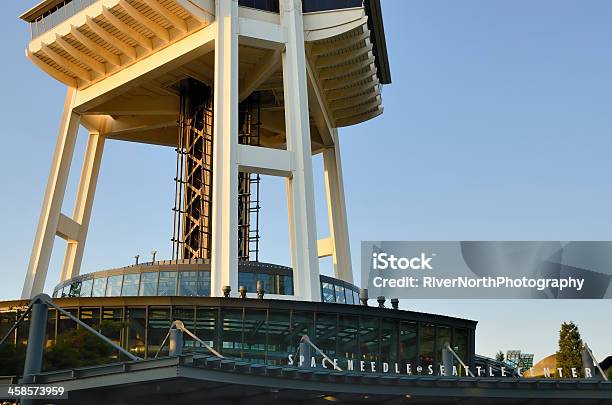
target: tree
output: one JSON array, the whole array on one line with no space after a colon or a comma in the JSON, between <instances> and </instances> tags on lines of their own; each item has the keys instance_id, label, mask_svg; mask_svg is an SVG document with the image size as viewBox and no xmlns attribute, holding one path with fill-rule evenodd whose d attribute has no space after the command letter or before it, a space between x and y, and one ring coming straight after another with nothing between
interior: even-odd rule
<instances>
[{"instance_id":1,"label":"tree","mask_svg":"<svg viewBox=\"0 0 612 405\"><path fill-rule=\"evenodd\" d=\"M56 343L45 352L43 369L46 371L65 369L104 364L118 361L118 353L112 347L90 332L82 328L74 329L58 335ZM104 335L114 335L124 326L121 322L109 321L102 321L100 325L100 332Z\"/></svg>"},{"instance_id":2,"label":"tree","mask_svg":"<svg viewBox=\"0 0 612 405\"><path fill-rule=\"evenodd\" d=\"M15 375L22 375L25 358L26 346L20 344L16 346L6 342L0 347L0 375L8 376Z\"/></svg>"},{"instance_id":3,"label":"tree","mask_svg":"<svg viewBox=\"0 0 612 405\"><path fill-rule=\"evenodd\" d=\"M556 354L556 364L557 368L562 368L563 372L563 377L571 377L571 368L575 368L579 377L583 377L581 351L583 347L583 343L577 326L572 322L567 323L563 321L559 334L559 350Z\"/></svg>"},{"instance_id":4,"label":"tree","mask_svg":"<svg viewBox=\"0 0 612 405\"><path fill-rule=\"evenodd\" d=\"M500 350L496 353L495 358L496 360L500 362L503 362L505 359L504 353Z\"/></svg>"}]
</instances>

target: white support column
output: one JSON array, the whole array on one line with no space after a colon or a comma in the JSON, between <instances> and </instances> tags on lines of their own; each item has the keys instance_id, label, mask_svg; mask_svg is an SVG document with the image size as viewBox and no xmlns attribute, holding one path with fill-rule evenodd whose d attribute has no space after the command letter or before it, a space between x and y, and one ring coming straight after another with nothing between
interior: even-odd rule
<instances>
[{"instance_id":1,"label":"white support column","mask_svg":"<svg viewBox=\"0 0 612 405\"><path fill-rule=\"evenodd\" d=\"M93 204L104 147L105 137L97 133L90 133L86 149L79 186L72 218L79 226L78 234L76 240L69 240L67 244L65 256L62 268L61 279L62 282L80 274L80 269L92 211Z\"/></svg>"},{"instance_id":2,"label":"white support column","mask_svg":"<svg viewBox=\"0 0 612 405\"><path fill-rule=\"evenodd\" d=\"M337 130L334 130L334 140L335 145L324 150L323 154L329 223L334 269L336 277L352 284L353 278L347 220L341 164Z\"/></svg>"},{"instance_id":3,"label":"white support column","mask_svg":"<svg viewBox=\"0 0 612 405\"><path fill-rule=\"evenodd\" d=\"M22 299L30 299L43 291L61 211L80 121L80 116L74 112L76 90L69 87L64 106L64 110L55 150L53 157L46 190L26 277L22 293Z\"/></svg>"},{"instance_id":4,"label":"white support column","mask_svg":"<svg viewBox=\"0 0 612 405\"><path fill-rule=\"evenodd\" d=\"M287 149L294 155L293 176L287 180L291 251L295 295L300 299L310 301L321 301L319 270L317 248L317 241L310 133L306 65L301 4L301 0L280 0L281 23L287 35L286 47L282 57L284 84L284 94Z\"/></svg>"},{"instance_id":5,"label":"white support column","mask_svg":"<svg viewBox=\"0 0 612 405\"><path fill-rule=\"evenodd\" d=\"M237 159L238 151L238 0L224 0L216 2L217 31L215 49L214 112L213 190L212 245L211 280L211 296L222 296L222 286L229 285L233 293L237 292L238 286L238 164Z\"/></svg>"}]
</instances>

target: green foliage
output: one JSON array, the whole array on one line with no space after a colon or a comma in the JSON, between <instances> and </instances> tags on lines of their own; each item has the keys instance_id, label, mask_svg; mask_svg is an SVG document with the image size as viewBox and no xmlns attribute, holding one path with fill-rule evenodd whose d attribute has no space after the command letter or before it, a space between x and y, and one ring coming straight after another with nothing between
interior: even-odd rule
<instances>
[{"instance_id":1,"label":"green foliage","mask_svg":"<svg viewBox=\"0 0 612 405\"><path fill-rule=\"evenodd\" d=\"M567 377L571 376L571 368L575 368L578 372L579 377L583 377L581 352L583 344L578 328L572 321L568 323L564 322L561 326L559 337L559 349L556 354L556 367L563 369L563 376Z\"/></svg>"},{"instance_id":2,"label":"green foliage","mask_svg":"<svg viewBox=\"0 0 612 405\"><path fill-rule=\"evenodd\" d=\"M0 347L0 375L9 376L22 375L25 358L26 347L22 345L15 346L6 342Z\"/></svg>"},{"instance_id":3,"label":"green foliage","mask_svg":"<svg viewBox=\"0 0 612 405\"><path fill-rule=\"evenodd\" d=\"M71 330L59 335L55 344L45 352L43 369L46 371L66 369L103 364L118 361L117 352L109 345L90 332L80 328L79 329ZM100 325L100 330L103 335L108 336L116 335L124 325L120 322L104 321Z\"/></svg>"},{"instance_id":4,"label":"green foliage","mask_svg":"<svg viewBox=\"0 0 612 405\"><path fill-rule=\"evenodd\" d=\"M610 367L607 371L607 376L609 381L612 381L612 367Z\"/></svg>"},{"instance_id":5,"label":"green foliage","mask_svg":"<svg viewBox=\"0 0 612 405\"><path fill-rule=\"evenodd\" d=\"M495 358L495 360L502 362L506 359L505 358L504 353L500 350L496 353Z\"/></svg>"}]
</instances>

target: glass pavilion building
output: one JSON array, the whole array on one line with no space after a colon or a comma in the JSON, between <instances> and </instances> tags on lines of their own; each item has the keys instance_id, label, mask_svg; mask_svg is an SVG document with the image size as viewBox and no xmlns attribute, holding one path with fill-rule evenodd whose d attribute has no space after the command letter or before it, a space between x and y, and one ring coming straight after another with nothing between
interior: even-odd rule
<instances>
[{"instance_id":1,"label":"glass pavilion building","mask_svg":"<svg viewBox=\"0 0 612 405\"><path fill-rule=\"evenodd\" d=\"M469 367L475 367L475 321L386 307L382 298L377 306L368 306L366 295L353 282L346 215L336 129L367 121L382 113L381 86L391 82L379 0L239 0L151 0L45 0L21 16L32 31L26 55L35 65L70 88L68 99L44 208L63 198L60 175L72 152L61 148L75 138L80 124L90 130L75 212L81 217L69 218L57 210L43 208L21 300L0 302L0 336L8 335L7 344L20 348L27 346L32 314L24 315L33 298L42 291L48 268L45 257L57 236L68 241L61 282L52 291L52 302L129 352L146 367L170 355L165 339L174 321L180 321L197 339L185 333L182 354L207 363L211 354L219 353L225 361L264 367L267 375L292 368L291 357L301 353L305 336L319 352L313 356L337 359L341 364L364 363L373 375L390 366L400 374L423 374L442 363L443 350L448 343ZM83 274L79 272L103 146L107 139L176 147L177 163L172 259ZM287 177L292 268L259 261L259 174ZM322 153L326 168L330 237L319 241L316 234L310 158ZM49 350L68 333L84 327L52 307L48 313L44 345ZM316 259L333 256L336 277L319 275ZM216 147L236 135L240 162ZM236 172L217 176L212 157ZM110 361L122 362L126 358L117 349ZM222 25L237 21L240 35ZM228 115L238 123L237 128L224 121ZM17 328L9 334L11 327L22 318ZM215 229L215 217L224 227ZM228 50L225 60L216 58Z\"/></svg>"},{"instance_id":2,"label":"glass pavilion building","mask_svg":"<svg viewBox=\"0 0 612 405\"><path fill-rule=\"evenodd\" d=\"M474 341L476 322L452 317L361 305L357 287L328 276L321 276L321 303L291 301L292 277L291 268L261 263L243 262L240 269L240 284L255 292L257 280L264 284L265 299L259 299L249 292L245 298L210 297L209 264L155 262L84 275L58 285L54 291L54 302L99 331L106 321L119 326L105 330L105 335L140 358L153 358L160 350L160 355L168 355L168 346L160 347L173 321L181 320L189 330L225 357L269 365L288 366L288 355L297 353L301 338L305 335L330 358L337 358L341 362L348 360L374 362L380 370L383 363L397 364L404 373L408 364L415 373L418 366L424 368L441 363L441 351L447 341L469 366L475 363ZM9 301L0 303L0 335L4 335L27 307L28 301ZM75 322L50 308L47 330L47 346L52 346L58 335L77 328ZM19 346L27 343L28 326L27 321L13 333L10 340ZM184 352L207 353L207 349L186 335Z\"/></svg>"}]
</instances>

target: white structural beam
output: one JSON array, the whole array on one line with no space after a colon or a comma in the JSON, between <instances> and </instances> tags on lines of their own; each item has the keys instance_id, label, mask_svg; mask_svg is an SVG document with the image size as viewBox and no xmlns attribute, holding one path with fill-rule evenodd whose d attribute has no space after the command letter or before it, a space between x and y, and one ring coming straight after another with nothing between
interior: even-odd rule
<instances>
[{"instance_id":1,"label":"white structural beam","mask_svg":"<svg viewBox=\"0 0 612 405\"><path fill-rule=\"evenodd\" d=\"M84 112L121 94L136 86L162 74L173 70L192 60L208 53L214 49L215 38L217 30L217 23L214 23L148 56L119 71L113 75L82 90L77 95L76 105L78 112Z\"/></svg>"},{"instance_id":2,"label":"white structural beam","mask_svg":"<svg viewBox=\"0 0 612 405\"><path fill-rule=\"evenodd\" d=\"M236 198L238 189L238 166L237 162L238 144L238 0L233 0L216 1L217 29L215 43L214 120L213 137L214 141L213 180L212 250L211 273L211 296L222 296L222 286L229 286L235 293L238 288L238 199Z\"/></svg>"},{"instance_id":3,"label":"white structural beam","mask_svg":"<svg viewBox=\"0 0 612 405\"><path fill-rule=\"evenodd\" d=\"M50 65L44 62L38 57L34 54L28 50L26 50L26 56L37 66L42 70L57 80L63 83L66 83L68 87L76 88L78 84L76 78L51 67Z\"/></svg>"},{"instance_id":4,"label":"white structural beam","mask_svg":"<svg viewBox=\"0 0 612 405\"><path fill-rule=\"evenodd\" d=\"M73 37L91 51L100 56L107 62L112 65L117 66L121 66L120 56L111 52L80 32L75 26L71 26L70 31Z\"/></svg>"},{"instance_id":5,"label":"white structural beam","mask_svg":"<svg viewBox=\"0 0 612 405\"><path fill-rule=\"evenodd\" d=\"M263 147L244 145L238 145L238 160L239 170L244 172L283 177L290 177L292 166L292 153L286 150L275 149Z\"/></svg>"},{"instance_id":6,"label":"white structural beam","mask_svg":"<svg viewBox=\"0 0 612 405\"><path fill-rule=\"evenodd\" d=\"M66 69L80 79L86 82L91 81L91 75L88 70L83 68L72 62L66 58L60 55L56 52L46 45L42 45L41 50L44 54L54 62L65 69Z\"/></svg>"},{"instance_id":7,"label":"white structural beam","mask_svg":"<svg viewBox=\"0 0 612 405\"><path fill-rule=\"evenodd\" d=\"M337 130L334 130L335 146L324 149L323 154L328 211L331 247L335 276L340 279L353 284L353 278L347 218L339 146L337 134Z\"/></svg>"},{"instance_id":8,"label":"white structural beam","mask_svg":"<svg viewBox=\"0 0 612 405\"><path fill-rule=\"evenodd\" d=\"M160 15L177 29L183 33L187 33L188 29L187 23L181 18L164 6L160 4L157 0L153 0L146 3L153 10Z\"/></svg>"},{"instance_id":9,"label":"white structural beam","mask_svg":"<svg viewBox=\"0 0 612 405\"><path fill-rule=\"evenodd\" d=\"M240 89L239 100L243 101L273 74L276 72L281 65L281 61L282 51L278 49L272 51L265 57L263 62L253 68L246 76L241 84Z\"/></svg>"},{"instance_id":10,"label":"white structural beam","mask_svg":"<svg viewBox=\"0 0 612 405\"><path fill-rule=\"evenodd\" d=\"M76 91L69 87L64 106L64 111L53 158L42 208L23 289L22 294L22 299L29 299L43 291L54 242L60 218L61 209L66 189L67 182L79 126L79 115L74 112L74 108Z\"/></svg>"},{"instance_id":11,"label":"white structural beam","mask_svg":"<svg viewBox=\"0 0 612 405\"><path fill-rule=\"evenodd\" d=\"M287 180L291 251L295 295L300 299L311 301L320 301L320 287L314 195L310 133L306 66L301 0L280 0L281 25L287 34L286 48L282 58L283 66L287 150L294 154L294 167L293 176Z\"/></svg>"},{"instance_id":12,"label":"white structural beam","mask_svg":"<svg viewBox=\"0 0 612 405\"><path fill-rule=\"evenodd\" d=\"M213 3L219 3L212 0L201 0L198 2L202 3L202 8L196 5L193 1L189 0L173 0L195 19L201 23L208 23L212 22L216 17L205 10L211 10L213 7ZM221 2L226 2L229 0L225 0Z\"/></svg>"},{"instance_id":13,"label":"white structural beam","mask_svg":"<svg viewBox=\"0 0 612 405\"><path fill-rule=\"evenodd\" d=\"M317 240L317 247L318 257L321 258L333 256L333 246L332 241L330 237L326 238Z\"/></svg>"},{"instance_id":14,"label":"white structural beam","mask_svg":"<svg viewBox=\"0 0 612 405\"><path fill-rule=\"evenodd\" d=\"M113 115L111 116L148 115L156 116L165 115L178 116L179 112L179 98L175 96L158 96L153 97L147 96L134 96L128 97L120 96L110 102L101 104L83 114L86 115Z\"/></svg>"},{"instance_id":15,"label":"white structural beam","mask_svg":"<svg viewBox=\"0 0 612 405\"><path fill-rule=\"evenodd\" d=\"M94 198L103 152L105 138L97 133L90 133L87 145L73 213L72 221L79 226L76 237L69 239L67 245L61 273L61 281L64 281L80 274L80 270L93 204Z\"/></svg>"},{"instance_id":16,"label":"white structural beam","mask_svg":"<svg viewBox=\"0 0 612 405\"><path fill-rule=\"evenodd\" d=\"M119 4L125 11L129 16L140 24L146 27L154 33L160 39L165 42L170 42L170 36L168 30L162 26L148 18L135 8L126 1L124 0L120 0Z\"/></svg>"},{"instance_id":17,"label":"white structural beam","mask_svg":"<svg viewBox=\"0 0 612 405\"><path fill-rule=\"evenodd\" d=\"M150 38L149 38L132 28L127 24L122 21L111 12L109 8L103 7L102 14L106 20L116 28L120 32L125 35L126 35L134 41L139 45L149 51L153 51L153 44Z\"/></svg>"},{"instance_id":18,"label":"white structural beam","mask_svg":"<svg viewBox=\"0 0 612 405\"><path fill-rule=\"evenodd\" d=\"M314 119L314 122L318 130L324 145L329 146L333 145L333 133L331 121L327 111L327 109L324 98L316 80L314 72L311 66L307 64L308 86L309 105Z\"/></svg>"},{"instance_id":19,"label":"white structural beam","mask_svg":"<svg viewBox=\"0 0 612 405\"><path fill-rule=\"evenodd\" d=\"M72 219L61 213L60 215L56 232L56 235L68 242L77 241L80 230L80 226L77 222Z\"/></svg>"},{"instance_id":20,"label":"white structural beam","mask_svg":"<svg viewBox=\"0 0 612 405\"><path fill-rule=\"evenodd\" d=\"M116 49L117 49L131 59L136 59L137 55L135 48L117 37L111 34L103 28L96 23L90 16L86 16L86 26L105 42L109 44Z\"/></svg>"},{"instance_id":21,"label":"white structural beam","mask_svg":"<svg viewBox=\"0 0 612 405\"><path fill-rule=\"evenodd\" d=\"M99 62L85 53L77 49L71 45L60 36L56 34L56 43L65 51L71 56L75 59L83 63L93 70L100 74L106 74L106 69L103 63Z\"/></svg>"},{"instance_id":22,"label":"white structural beam","mask_svg":"<svg viewBox=\"0 0 612 405\"><path fill-rule=\"evenodd\" d=\"M284 31L279 24L274 23L251 18L239 18L239 31L241 38L240 40L243 44L260 48L277 49L282 49L283 46L286 40Z\"/></svg>"}]
</instances>

